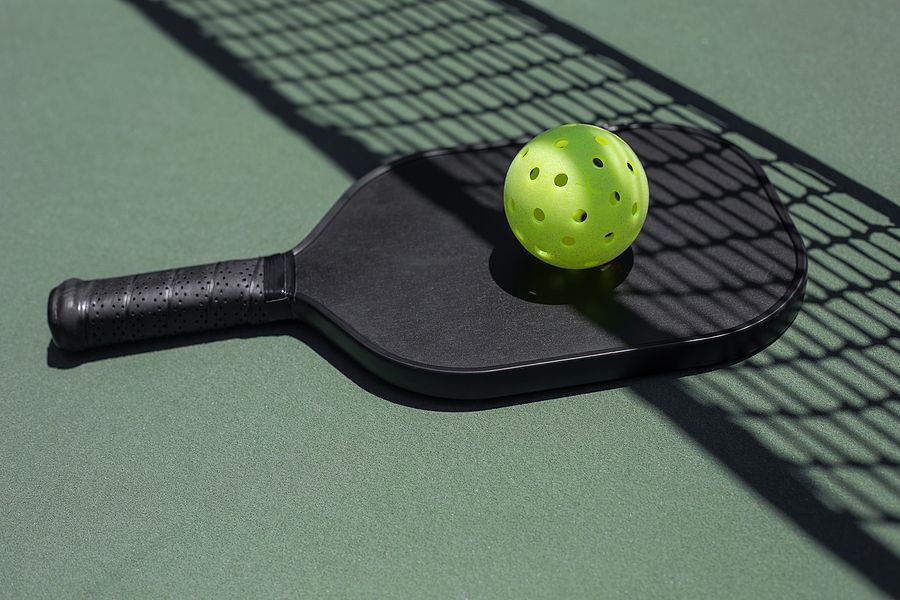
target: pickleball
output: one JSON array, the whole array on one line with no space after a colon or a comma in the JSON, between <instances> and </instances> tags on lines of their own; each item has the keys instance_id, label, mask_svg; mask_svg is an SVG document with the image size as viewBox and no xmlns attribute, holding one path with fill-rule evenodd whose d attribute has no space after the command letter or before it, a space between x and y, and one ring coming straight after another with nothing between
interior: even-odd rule
<instances>
[{"instance_id":1,"label":"pickleball","mask_svg":"<svg viewBox=\"0 0 900 600\"><path fill-rule=\"evenodd\" d=\"M526 143L511 162L504 184L504 210L514 236L528 252L548 264L567 269L587 269L611 262L635 241L643 226L649 209L649 190L647 177L638 156L625 141L611 131L590 124L568 124L547 130Z\"/></svg>"}]
</instances>

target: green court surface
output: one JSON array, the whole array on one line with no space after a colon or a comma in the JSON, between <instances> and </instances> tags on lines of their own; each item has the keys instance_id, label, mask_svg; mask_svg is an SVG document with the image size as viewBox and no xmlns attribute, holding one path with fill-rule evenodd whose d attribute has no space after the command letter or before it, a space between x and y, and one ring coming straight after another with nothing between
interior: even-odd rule
<instances>
[{"instance_id":1,"label":"green court surface","mask_svg":"<svg viewBox=\"0 0 900 600\"><path fill-rule=\"evenodd\" d=\"M0 234L4 300L0 318L0 597L671 598L863 598L900 595L900 228L897 113L900 94L900 6L890 1L631 2L488 0L161 0L6 0L0 7ZM97 278L285 251L306 235L353 180L391 157L422 149L514 137L569 122L671 121L708 129L740 145L761 161L807 244L810 261L806 303L788 333L748 361L704 373L660 377L488 403L438 401L398 390L368 375L319 336L302 326L266 326L68 356L51 348L45 312L49 290L66 277Z\"/></svg>"}]
</instances>

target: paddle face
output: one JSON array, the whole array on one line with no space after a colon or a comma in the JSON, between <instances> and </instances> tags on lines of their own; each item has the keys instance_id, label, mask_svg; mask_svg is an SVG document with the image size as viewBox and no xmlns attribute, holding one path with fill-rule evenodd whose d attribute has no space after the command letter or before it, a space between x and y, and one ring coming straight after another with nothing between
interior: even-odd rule
<instances>
[{"instance_id":1,"label":"paddle face","mask_svg":"<svg viewBox=\"0 0 900 600\"><path fill-rule=\"evenodd\" d=\"M295 313L313 323L373 371L399 385L432 394L455 397L497 396L663 371L704 367L731 361L757 351L781 334L795 316L805 283L806 259L800 239L766 178L750 157L726 142L699 131L669 126L636 126L619 131L645 164L651 192L649 216L632 249L606 268L569 272L545 265L527 253L512 236L503 213L503 178L519 144L470 150L433 153L407 159L368 176L347 192L319 227L295 249Z\"/></svg>"}]
</instances>

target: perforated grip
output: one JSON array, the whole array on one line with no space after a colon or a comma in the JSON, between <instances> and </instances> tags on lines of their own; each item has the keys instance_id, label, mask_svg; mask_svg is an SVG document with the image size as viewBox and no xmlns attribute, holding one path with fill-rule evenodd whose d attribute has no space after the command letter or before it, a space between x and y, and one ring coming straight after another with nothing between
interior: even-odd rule
<instances>
[{"instance_id":1,"label":"perforated grip","mask_svg":"<svg viewBox=\"0 0 900 600\"><path fill-rule=\"evenodd\" d=\"M291 295L293 284L293 254L287 253L261 258L236 260L121 277L92 280L68 279L52 290L48 303L48 321L54 343L64 350L79 350L118 343L228 327L243 324L256 324L289 318L291 314Z\"/></svg>"}]
</instances>

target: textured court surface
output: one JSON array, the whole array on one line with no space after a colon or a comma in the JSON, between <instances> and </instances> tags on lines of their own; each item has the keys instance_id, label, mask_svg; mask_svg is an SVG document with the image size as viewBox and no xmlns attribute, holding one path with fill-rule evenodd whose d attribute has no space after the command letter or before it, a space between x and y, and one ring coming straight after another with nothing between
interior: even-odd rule
<instances>
[{"instance_id":1,"label":"textured court surface","mask_svg":"<svg viewBox=\"0 0 900 600\"><path fill-rule=\"evenodd\" d=\"M446 0L426 6L406 1L205 0L132 6L121 2L40 3L12 0L0 9L0 233L6 299L0 323L0 596L227 596L574 597L868 597L895 590L900 538L900 378L896 108L899 10L890 3L763 2L739 9L701 1L676 10L663 2L596 3L576 0L530 5L518 2ZM763 162L809 247L810 273L806 307L785 337L751 360L711 373L527 400L473 412L400 392L370 379L306 329L265 328L91 355L78 362L49 350L43 303L50 288L68 276L102 277L286 250L310 230L352 180L389 157L420 149L519 135L568 121L668 121L702 127L737 143ZM769 29L747 26L769 18Z\"/></svg>"}]
</instances>

